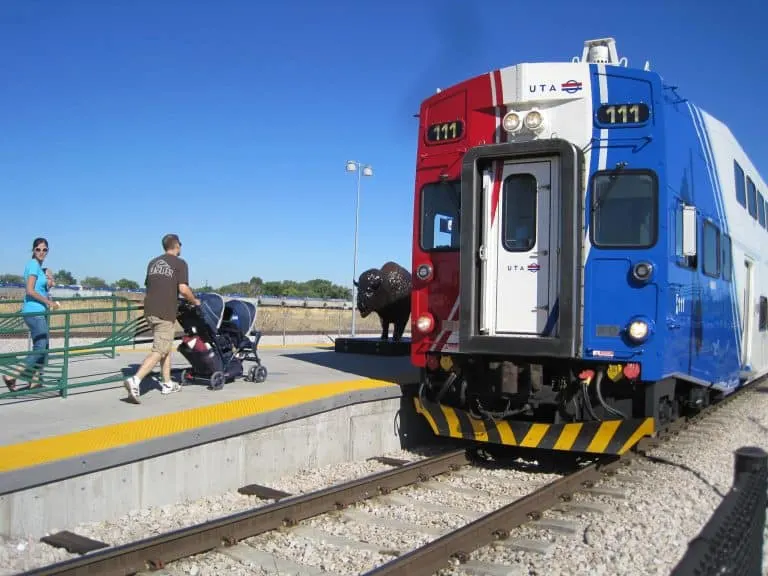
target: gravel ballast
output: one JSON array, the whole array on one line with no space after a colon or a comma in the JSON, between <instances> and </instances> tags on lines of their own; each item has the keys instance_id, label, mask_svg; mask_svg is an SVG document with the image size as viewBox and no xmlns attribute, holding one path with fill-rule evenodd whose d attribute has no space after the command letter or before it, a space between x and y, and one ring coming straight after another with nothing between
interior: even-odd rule
<instances>
[{"instance_id":1,"label":"gravel ballast","mask_svg":"<svg viewBox=\"0 0 768 576\"><path fill-rule=\"evenodd\" d=\"M496 564L500 573L549 575L642 574L667 575L685 553L690 540L699 533L732 485L734 450L749 444L768 450L768 384L762 384L649 453L652 460L640 460L601 481L595 488L611 488L616 494L578 493L570 504L588 503L602 505L602 511L546 511L542 520L561 520L574 527L574 533L558 532L529 524L513 532L510 538L537 541L550 547L542 554L501 545L489 546L472 553L469 559L476 565ZM474 467L469 474L440 477L423 486L409 486L390 495L405 502L376 498L327 515L306 520L299 525L247 539L223 553L214 551L174 563L165 568L165 573L189 576L224 574L276 574L277 564L265 571L257 567L258 551L274 554L276 561L298 564L318 573L360 574L473 519L467 515L485 513L554 480L554 474L516 469L491 469ZM92 523L60 528L112 544L120 544L268 503L234 491L172 506L135 511L113 522ZM304 493L391 468L374 460L308 470L285 477L269 486L294 494ZM0 575L11 574L71 557L68 553L34 541L11 540L0 543ZM458 565L441 571L442 575L460 576L479 573ZM387 457L413 459L424 456L406 452L387 453ZM344 539L362 544L345 546Z\"/></svg>"}]
</instances>

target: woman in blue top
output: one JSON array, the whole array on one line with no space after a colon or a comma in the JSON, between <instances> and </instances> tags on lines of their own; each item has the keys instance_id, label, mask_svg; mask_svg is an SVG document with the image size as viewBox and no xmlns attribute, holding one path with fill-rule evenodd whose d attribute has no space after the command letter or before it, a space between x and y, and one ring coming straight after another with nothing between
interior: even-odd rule
<instances>
[{"instance_id":1,"label":"woman in blue top","mask_svg":"<svg viewBox=\"0 0 768 576\"><path fill-rule=\"evenodd\" d=\"M40 383L32 384L35 374L44 364L47 356L48 344L48 324L46 315L39 313L45 313L48 308L58 308L59 304L50 299L48 291L48 279L42 264L48 252L48 241L44 238L36 238L33 243L33 257L27 264L24 271L25 293L24 301L21 311L24 316L24 320L28 327L33 344L32 353L26 357L24 370L18 377L24 377L30 384L30 388L40 387ZM16 379L3 376L6 386L12 391L17 390Z\"/></svg>"}]
</instances>

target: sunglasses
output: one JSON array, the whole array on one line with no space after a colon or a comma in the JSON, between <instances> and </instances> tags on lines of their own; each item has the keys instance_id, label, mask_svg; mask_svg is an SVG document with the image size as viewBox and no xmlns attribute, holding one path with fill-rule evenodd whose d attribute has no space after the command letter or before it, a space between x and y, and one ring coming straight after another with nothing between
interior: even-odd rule
<instances>
[{"instance_id":1,"label":"sunglasses","mask_svg":"<svg viewBox=\"0 0 768 576\"><path fill-rule=\"evenodd\" d=\"M34 251L37 252L46 253L48 252L48 248L34 248Z\"/></svg>"}]
</instances>

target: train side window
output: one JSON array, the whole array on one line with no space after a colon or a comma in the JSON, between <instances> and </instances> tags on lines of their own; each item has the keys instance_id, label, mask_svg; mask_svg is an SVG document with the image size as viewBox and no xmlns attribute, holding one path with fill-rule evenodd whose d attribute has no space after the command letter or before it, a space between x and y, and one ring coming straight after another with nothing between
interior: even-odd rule
<instances>
[{"instance_id":1,"label":"train side window","mask_svg":"<svg viewBox=\"0 0 768 576\"><path fill-rule=\"evenodd\" d=\"M720 233L717 227L712 223L708 221L704 221L703 225L702 244L702 270L704 274L713 277L718 277L720 272L720 262L721 258L720 249Z\"/></svg>"},{"instance_id":2,"label":"train side window","mask_svg":"<svg viewBox=\"0 0 768 576\"><path fill-rule=\"evenodd\" d=\"M766 331L768 328L768 299L764 296L760 296L759 305L759 331Z\"/></svg>"},{"instance_id":3,"label":"train side window","mask_svg":"<svg viewBox=\"0 0 768 576\"><path fill-rule=\"evenodd\" d=\"M758 219L760 224L764 229L766 226L765 201L763 196L758 190L757 194L758 202Z\"/></svg>"},{"instance_id":4,"label":"train side window","mask_svg":"<svg viewBox=\"0 0 768 576\"><path fill-rule=\"evenodd\" d=\"M746 208L747 204L746 196L745 181L745 175L742 169L738 163L734 159L734 168L735 184L736 196L738 201L742 206Z\"/></svg>"},{"instance_id":5,"label":"train side window","mask_svg":"<svg viewBox=\"0 0 768 576\"><path fill-rule=\"evenodd\" d=\"M723 234L721 246L722 248L722 275L724 280L728 281L732 281L732 245L730 235Z\"/></svg>"},{"instance_id":6,"label":"train side window","mask_svg":"<svg viewBox=\"0 0 768 576\"><path fill-rule=\"evenodd\" d=\"M748 210L750 215L755 219L757 219L757 194L755 186L751 178L747 176L746 180L747 184L747 190Z\"/></svg>"},{"instance_id":7,"label":"train side window","mask_svg":"<svg viewBox=\"0 0 768 576\"><path fill-rule=\"evenodd\" d=\"M696 268L696 256L685 256L683 253L683 210L685 203L679 201L675 214L675 221L674 225L675 233L675 252L676 262L679 266L687 268Z\"/></svg>"}]
</instances>

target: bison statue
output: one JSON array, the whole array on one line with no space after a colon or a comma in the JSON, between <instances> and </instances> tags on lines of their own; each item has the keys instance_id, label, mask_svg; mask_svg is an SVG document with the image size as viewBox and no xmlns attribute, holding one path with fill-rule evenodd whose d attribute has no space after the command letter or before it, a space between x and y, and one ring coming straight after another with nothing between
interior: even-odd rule
<instances>
[{"instance_id":1,"label":"bison statue","mask_svg":"<svg viewBox=\"0 0 768 576\"><path fill-rule=\"evenodd\" d=\"M358 289L356 305L363 319L374 312L378 314L381 322L382 330L381 339L386 341L389 337L389 325L394 323L393 338L395 342L400 341L408 321L410 314L412 283L411 275L408 270L394 262L386 262L381 269L372 268L363 272L354 284Z\"/></svg>"}]
</instances>

